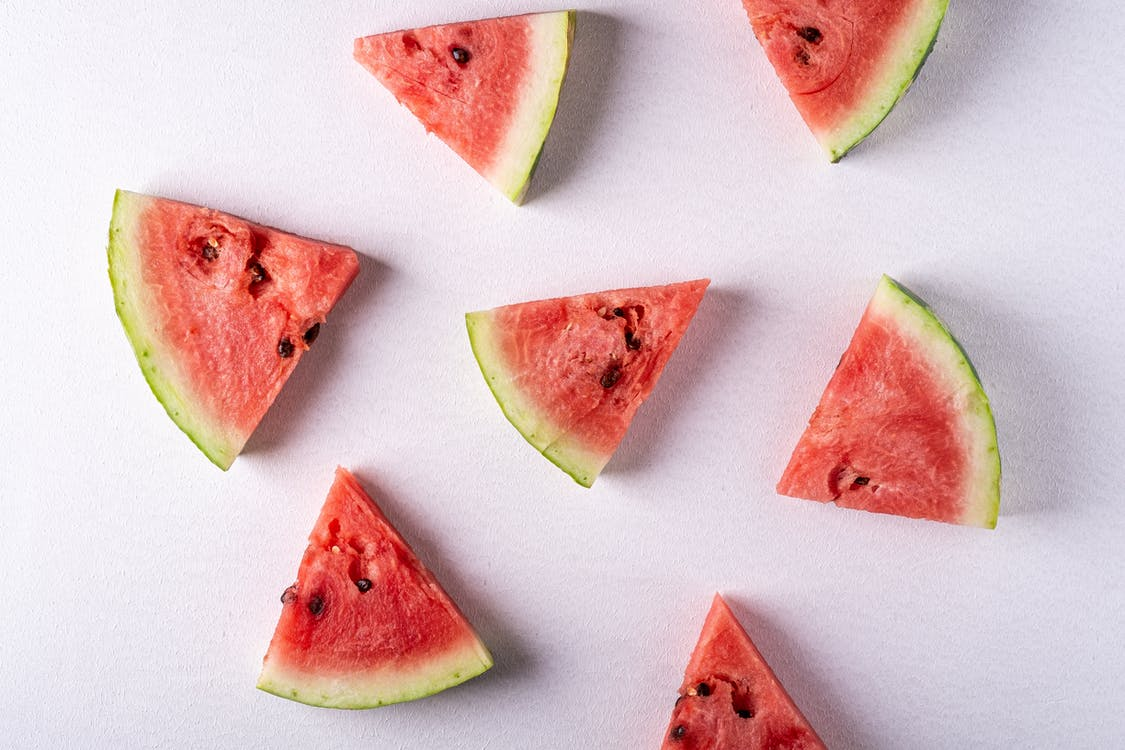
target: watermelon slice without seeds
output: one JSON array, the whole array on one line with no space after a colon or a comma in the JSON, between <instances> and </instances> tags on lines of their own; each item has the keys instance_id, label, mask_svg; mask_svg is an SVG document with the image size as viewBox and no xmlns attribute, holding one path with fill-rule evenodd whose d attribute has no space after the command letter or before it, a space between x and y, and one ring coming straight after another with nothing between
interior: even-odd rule
<instances>
[{"instance_id":1,"label":"watermelon slice without seeds","mask_svg":"<svg viewBox=\"0 0 1125 750\"><path fill-rule=\"evenodd\" d=\"M505 415L532 445L584 487L590 487L620 443L641 403L649 396L698 307L710 280L705 279L662 286L617 290L515 304L466 315L471 346L487 382Z\"/></svg>"},{"instance_id":2,"label":"watermelon slice without seeds","mask_svg":"<svg viewBox=\"0 0 1125 750\"><path fill-rule=\"evenodd\" d=\"M991 528L995 527L999 506L1000 465L995 425L987 397L967 356L942 323L917 297L884 275L776 488L781 494L870 511Z\"/></svg>"},{"instance_id":3,"label":"watermelon slice without seeds","mask_svg":"<svg viewBox=\"0 0 1125 750\"><path fill-rule=\"evenodd\" d=\"M825 746L794 703L723 599L716 594L697 644L691 656L674 710L662 746L663 750L823 750Z\"/></svg>"},{"instance_id":4,"label":"watermelon slice without seeds","mask_svg":"<svg viewBox=\"0 0 1125 750\"><path fill-rule=\"evenodd\" d=\"M117 312L149 385L172 419L214 463L225 470L230 466L300 360L318 336L322 322L358 273L358 258L351 249L294 236L217 211L176 201L117 191L109 235L108 259Z\"/></svg>"},{"instance_id":5,"label":"watermelon slice without seeds","mask_svg":"<svg viewBox=\"0 0 1125 750\"><path fill-rule=\"evenodd\" d=\"M568 64L576 15L575 11L558 11L448 24L368 36L355 41L354 57L431 131L514 203L522 202L554 117Z\"/></svg>"},{"instance_id":6,"label":"watermelon slice without seeds","mask_svg":"<svg viewBox=\"0 0 1125 750\"><path fill-rule=\"evenodd\" d=\"M803 119L834 163L875 129L913 82L934 44L949 0L742 0L754 32Z\"/></svg>"},{"instance_id":7,"label":"watermelon slice without seeds","mask_svg":"<svg viewBox=\"0 0 1125 750\"><path fill-rule=\"evenodd\" d=\"M491 656L461 612L351 474L340 467L313 531L299 568L297 582L282 595L283 610L265 658L258 688L276 695L315 706L358 709L411 700L434 694L483 673L493 665Z\"/></svg>"}]
</instances>

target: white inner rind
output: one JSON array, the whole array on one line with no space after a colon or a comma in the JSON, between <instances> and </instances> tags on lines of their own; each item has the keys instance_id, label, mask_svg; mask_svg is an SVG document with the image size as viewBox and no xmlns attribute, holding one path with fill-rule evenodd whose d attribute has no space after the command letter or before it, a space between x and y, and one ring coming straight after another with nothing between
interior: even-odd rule
<instances>
[{"instance_id":1,"label":"white inner rind","mask_svg":"<svg viewBox=\"0 0 1125 750\"><path fill-rule=\"evenodd\" d=\"M499 146L496 159L483 175L515 204L522 201L554 118L562 85L566 75L575 22L575 10L527 15L531 37L529 41L530 69L519 96L519 100L503 143Z\"/></svg>"},{"instance_id":2,"label":"white inner rind","mask_svg":"<svg viewBox=\"0 0 1125 750\"><path fill-rule=\"evenodd\" d=\"M885 65L876 73L863 98L857 105L853 114L842 123L828 130L813 131L815 136L833 161L837 161L875 129L890 112L909 87L918 73L935 40L948 5L948 0L921 0L913 5L912 14L900 27L897 37L884 53Z\"/></svg>"},{"instance_id":3,"label":"white inner rind","mask_svg":"<svg viewBox=\"0 0 1125 750\"><path fill-rule=\"evenodd\" d=\"M574 440L535 406L518 386L515 378L507 365L507 359L497 339L497 331L493 311L482 311L466 314L466 323L473 352L488 385L506 417L524 438L549 460L585 487L590 487L612 455L591 451L575 444Z\"/></svg>"},{"instance_id":4,"label":"white inner rind","mask_svg":"<svg viewBox=\"0 0 1125 750\"><path fill-rule=\"evenodd\" d=\"M136 234L145 212L154 199L144 195L119 190L116 195L110 229L108 252L109 274L114 291L116 309L149 386L170 417L213 463L225 470L230 467L245 441L246 435L224 435L221 427L202 420L200 406L190 400L186 379L170 350L161 340L159 323L146 314L160 302L147 293L142 266L140 241Z\"/></svg>"},{"instance_id":5,"label":"white inner rind","mask_svg":"<svg viewBox=\"0 0 1125 750\"><path fill-rule=\"evenodd\" d=\"M478 639L471 644L432 658L408 670L390 668L349 674L334 675L290 669L267 657L257 685L259 689L284 698L320 707L348 709L363 709L423 698L462 683L487 671L494 664L491 655Z\"/></svg>"},{"instance_id":6,"label":"white inner rind","mask_svg":"<svg viewBox=\"0 0 1125 750\"><path fill-rule=\"evenodd\" d=\"M956 411L961 420L957 433L962 437L969 464L967 469L964 490L966 501L960 523L989 528L995 528L999 507L1000 464L995 424L988 399L978 378L962 349L936 316L889 277L883 276L868 308L873 316L893 321L896 332L911 339L939 377L944 379L944 390L956 400Z\"/></svg>"}]
</instances>

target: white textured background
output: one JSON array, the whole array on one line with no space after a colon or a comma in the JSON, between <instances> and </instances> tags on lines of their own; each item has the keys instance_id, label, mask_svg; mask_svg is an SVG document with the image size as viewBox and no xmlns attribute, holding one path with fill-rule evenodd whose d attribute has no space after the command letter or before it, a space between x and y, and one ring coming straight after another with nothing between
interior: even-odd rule
<instances>
[{"instance_id":1,"label":"white textured background","mask_svg":"<svg viewBox=\"0 0 1125 750\"><path fill-rule=\"evenodd\" d=\"M431 137L349 56L355 35L551 7L540 0L415 0L409 3L125 2L6 4L0 11L0 215L4 322L0 373L0 747L657 748L712 592L721 589L829 747L885 749L1125 747L1123 430L1125 369L1123 66L1111 44L1125 35L1119 4L954 0L935 51L913 89L875 135L837 166L825 163L758 48L737 1L589 0L581 9L570 79L527 206L515 209ZM231 471L218 472L170 422L145 385L114 312L104 250L113 192L117 186L212 205L260 222L354 246L363 256L361 275ZM772 488L881 272L891 273L930 301L971 353L994 404L1004 468L1002 515L993 533L846 511L776 496ZM497 657L492 673L431 699L367 712L319 711L256 691L253 684L280 607L337 462L354 468L474 622ZM502 418L473 362L461 314L511 301L705 276L714 284L659 386L595 488L586 492L537 455Z\"/></svg>"}]
</instances>

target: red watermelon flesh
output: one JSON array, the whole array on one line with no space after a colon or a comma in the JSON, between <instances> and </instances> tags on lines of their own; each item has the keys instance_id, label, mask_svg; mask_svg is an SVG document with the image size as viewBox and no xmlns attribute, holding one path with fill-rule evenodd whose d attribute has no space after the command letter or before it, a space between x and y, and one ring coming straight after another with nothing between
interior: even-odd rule
<instances>
[{"instance_id":1,"label":"red watermelon flesh","mask_svg":"<svg viewBox=\"0 0 1125 750\"><path fill-rule=\"evenodd\" d=\"M338 467L335 481L314 527L295 582L282 596L282 613L265 659L258 687L276 695L312 705L339 708L368 708L427 696L463 682L486 671L492 664L491 656L461 612L351 474Z\"/></svg>"},{"instance_id":2,"label":"red watermelon flesh","mask_svg":"<svg viewBox=\"0 0 1125 750\"><path fill-rule=\"evenodd\" d=\"M662 746L663 750L824 750L825 746L797 707L721 596L716 595L685 673L685 677Z\"/></svg>"},{"instance_id":3,"label":"red watermelon flesh","mask_svg":"<svg viewBox=\"0 0 1125 750\"><path fill-rule=\"evenodd\" d=\"M753 30L800 114L835 162L878 126L912 82L933 46L949 0L743 0Z\"/></svg>"},{"instance_id":4,"label":"red watermelon flesh","mask_svg":"<svg viewBox=\"0 0 1125 750\"><path fill-rule=\"evenodd\" d=\"M214 463L225 469L230 466L300 360L318 336L327 315L358 273L358 258L351 249L291 235L213 209L118 190L110 230L108 258L117 311L150 387L172 418Z\"/></svg>"},{"instance_id":5,"label":"red watermelon flesh","mask_svg":"<svg viewBox=\"0 0 1125 750\"><path fill-rule=\"evenodd\" d=\"M355 41L354 57L431 131L516 204L522 200L554 117L569 58L575 19L574 11L522 15L440 25L369 36Z\"/></svg>"},{"instance_id":6,"label":"red watermelon flesh","mask_svg":"<svg viewBox=\"0 0 1125 750\"><path fill-rule=\"evenodd\" d=\"M472 348L487 382L506 416L528 441L583 486L590 487L623 438L641 403L649 396L696 311L710 280L705 279L662 286L616 290L509 305L466 315Z\"/></svg>"},{"instance_id":7,"label":"red watermelon flesh","mask_svg":"<svg viewBox=\"0 0 1125 750\"><path fill-rule=\"evenodd\" d=\"M870 511L994 528L999 506L1000 464L991 407L970 361L945 327L917 297L884 275L776 488L781 494Z\"/></svg>"}]
</instances>

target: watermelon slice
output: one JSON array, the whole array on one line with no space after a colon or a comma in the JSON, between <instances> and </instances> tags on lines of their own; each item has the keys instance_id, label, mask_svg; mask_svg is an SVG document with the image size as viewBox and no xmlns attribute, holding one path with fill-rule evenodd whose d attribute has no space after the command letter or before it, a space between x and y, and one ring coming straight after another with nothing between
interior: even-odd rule
<instances>
[{"instance_id":1,"label":"watermelon slice","mask_svg":"<svg viewBox=\"0 0 1125 750\"><path fill-rule=\"evenodd\" d=\"M833 162L837 161L875 129L913 82L934 44L949 0L742 0L756 36L802 117Z\"/></svg>"},{"instance_id":2,"label":"watermelon slice","mask_svg":"<svg viewBox=\"0 0 1125 750\"><path fill-rule=\"evenodd\" d=\"M662 747L666 750L823 750L825 746L796 706L721 596L716 593L698 642L691 656Z\"/></svg>"},{"instance_id":3,"label":"watermelon slice","mask_svg":"<svg viewBox=\"0 0 1125 750\"><path fill-rule=\"evenodd\" d=\"M534 447L583 486L590 487L623 438L639 406L649 396L702 299L709 281L705 279L662 286L617 290L515 304L466 315L471 346L487 382L507 418Z\"/></svg>"},{"instance_id":4,"label":"watermelon slice","mask_svg":"<svg viewBox=\"0 0 1125 750\"><path fill-rule=\"evenodd\" d=\"M515 204L522 202L551 125L567 69L576 15L572 10L462 22L374 35L355 40L354 56L419 119L428 131L434 133Z\"/></svg>"},{"instance_id":5,"label":"watermelon slice","mask_svg":"<svg viewBox=\"0 0 1125 750\"><path fill-rule=\"evenodd\" d=\"M109 235L108 259L117 312L151 389L171 417L211 461L225 470L230 466L300 360L316 338L327 315L358 273L358 258L351 249L294 236L217 211L167 199L117 191Z\"/></svg>"},{"instance_id":6,"label":"watermelon slice","mask_svg":"<svg viewBox=\"0 0 1125 750\"><path fill-rule=\"evenodd\" d=\"M275 695L316 706L356 709L412 700L434 694L479 675L493 666L490 654L452 600L349 472L337 467L335 480L309 539L295 582L282 596L283 610L264 662L257 687Z\"/></svg>"},{"instance_id":7,"label":"watermelon slice","mask_svg":"<svg viewBox=\"0 0 1125 750\"><path fill-rule=\"evenodd\" d=\"M989 403L975 371L961 347L923 302L889 277L883 276L776 489L781 494L876 512L994 528L999 508L1000 463L994 422Z\"/></svg>"}]
</instances>

